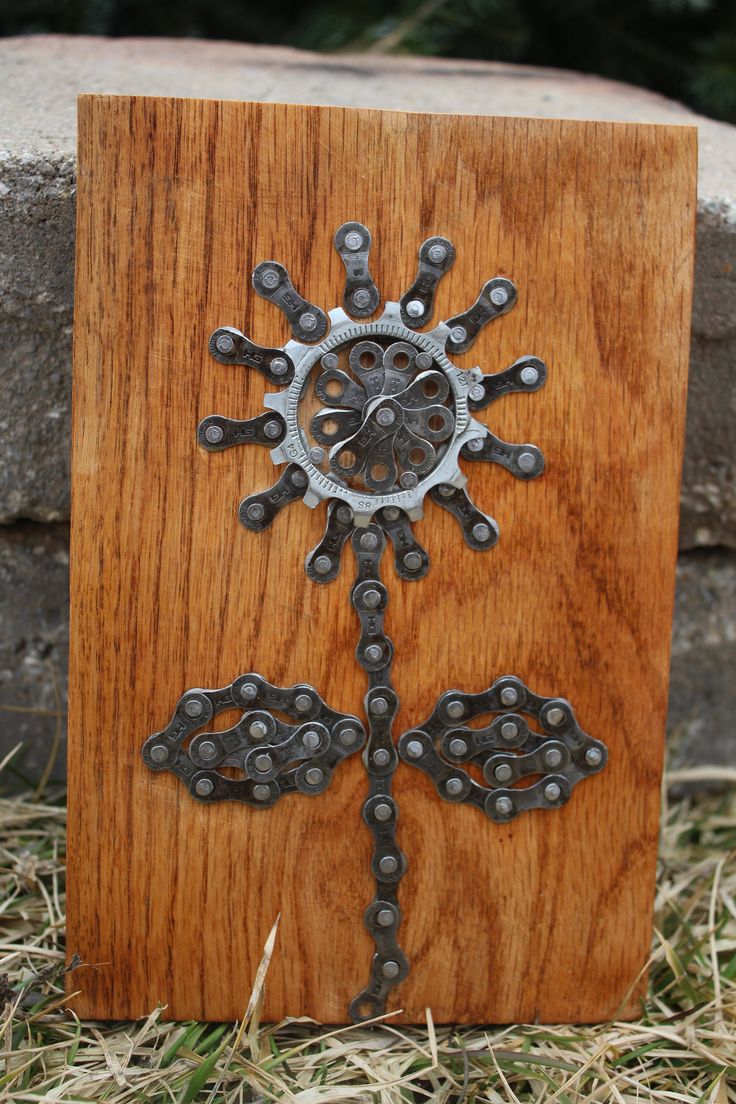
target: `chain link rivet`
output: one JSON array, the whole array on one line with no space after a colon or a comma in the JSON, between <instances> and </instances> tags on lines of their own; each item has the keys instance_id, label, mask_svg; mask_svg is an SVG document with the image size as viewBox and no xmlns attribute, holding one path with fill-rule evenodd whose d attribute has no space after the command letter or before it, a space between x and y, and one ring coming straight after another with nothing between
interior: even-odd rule
<instances>
[{"instance_id":1,"label":"chain link rivet","mask_svg":"<svg viewBox=\"0 0 736 1104\"><path fill-rule=\"evenodd\" d=\"M200 778L195 785L195 791L198 796L205 797L210 796L214 790L214 784L210 778Z\"/></svg>"},{"instance_id":2,"label":"chain link rivet","mask_svg":"<svg viewBox=\"0 0 736 1104\"><path fill-rule=\"evenodd\" d=\"M390 522L398 520L400 513L399 509L394 506L388 506L384 508L383 513L385 520Z\"/></svg>"},{"instance_id":3,"label":"chain link rivet","mask_svg":"<svg viewBox=\"0 0 736 1104\"><path fill-rule=\"evenodd\" d=\"M366 551L373 551L377 548L379 543L378 536L373 532L368 531L362 534L360 538L360 548Z\"/></svg>"},{"instance_id":4,"label":"chain link rivet","mask_svg":"<svg viewBox=\"0 0 736 1104\"><path fill-rule=\"evenodd\" d=\"M379 748L373 753L372 758L374 765L378 767L384 767L389 764L391 757L390 752L384 748Z\"/></svg>"},{"instance_id":5,"label":"chain link rivet","mask_svg":"<svg viewBox=\"0 0 736 1104\"><path fill-rule=\"evenodd\" d=\"M382 974L385 979L394 979L400 974L400 964L393 960L389 960L384 962L382 968Z\"/></svg>"},{"instance_id":6,"label":"chain link rivet","mask_svg":"<svg viewBox=\"0 0 736 1104\"><path fill-rule=\"evenodd\" d=\"M544 787L544 798L550 802L553 802L559 799L561 795L561 788L557 783L551 782Z\"/></svg>"},{"instance_id":7,"label":"chain link rivet","mask_svg":"<svg viewBox=\"0 0 736 1104\"><path fill-rule=\"evenodd\" d=\"M508 741L514 740L517 736L519 731L518 725L512 721L505 721L501 726L501 734L502 738Z\"/></svg>"},{"instance_id":8,"label":"chain link rivet","mask_svg":"<svg viewBox=\"0 0 736 1104\"><path fill-rule=\"evenodd\" d=\"M418 300L411 300L406 305L406 313L412 318L418 318L425 314L425 309L423 303Z\"/></svg>"},{"instance_id":9,"label":"chain link rivet","mask_svg":"<svg viewBox=\"0 0 736 1104\"><path fill-rule=\"evenodd\" d=\"M389 709L389 704L386 698L382 697L374 697L370 703L369 709L372 714L379 716L386 714Z\"/></svg>"},{"instance_id":10,"label":"chain link rivet","mask_svg":"<svg viewBox=\"0 0 736 1104\"><path fill-rule=\"evenodd\" d=\"M340 742L345 746L349 746L357 741L358 735L357 731L352 728L345 728L340 732L339 737Z\"/></svg>"},{"instance_id":11,"label":"chain link rivet","mask_svg":"<svg viewBox=\"0 0 736 1104\"><path fill-rule=\"evenodd\" d=\"M274 420L270 420L264 426L264 433L267 438L273 439L279 436L282 431L282 427L280 423Z\"/></svg>"},{"instance_id":12,"label":"chain link rivet","mask_svg":"<svg viewBox=\"0 0 736 1104\"><path fill-rule=\"evenodd\" d=\"M483 438L474 438L468 442L467 446L470 451L476 453L482 451L483 447Z\"/></svg>"},{"instance_id":13,"label":"chain link rivet","mask_svg":"<svg viewBox=\"0 0 736 1104\"><path fill-rule=\"evenodd\" d=\"M519 698L518 691L513 686L508 686L503 688L500 695L501 701L505 706L513 706L518 702Z\"/></svg>"},{"instance_id":14,"label":"chain link rivet","mask_svg":"<svg viewBox=\"0 0 736 1104\"><path fill-rule=\"evenodd\" d=\"M305 774L305 779L309 785L314 786L321 784L324 778L324 773L319 767L312 767L307 770Z\"/></svg>"},{"instance_id":15,"label":"chain link rivet","mask_svg":"<svg viewBox=\"0 0 736 1104\"><path fill-rule=\"evenodd\" d=\"M446 712L449 717L454 720L461 718L463 715L465 710L462 702L456 699L449 701L446 705Z\"/></svg>"},{"instance_id":16,"label":"chain link rivet","mask_svg":"<svg viewBox=\"0 0 736 1104\"><path fill-rule=\"evenodd\" d=\"M265 507L260 503L252 503L247 507L246 512L249 519L253 521L261 521L265 516Z\"/></svg>"},{"instance_id":17,"label":"chain link rivet","mask_svg":"<svg viewBox=\"0 0 736 1104\"><path fill-rule=\"evenodd\" d=\"M254 785L252 793L255 800L262 802L268 800L271 793L269 786L263 783L259 783Z\"/></svg>"},{"instance_id":18,"label":"chain link rivet","mask_svg":"<svg viewBox=\"0 0 736 1104\"><path fill-rule=\"evenodd\" d=\"M424 748L421 742L417 740L410 740L406 746L406 753L410 758L417 759L421 757L424 752Z\"/></svg>"},{"instance_id":19,"label":"chain link rivet","mask_svg":"<svg viewBox=\"0 0 736 1104\"><path fill-rule=\"evenodd\" d=\"M308 482L308 478L302 470L298 470L292 473L291 478L293 485L299 488L303 488L307 486Z\"/></svg>"},{"instance_id":20,"label":"chain link rivet","mask_svg":"<svg viewBox=\"0 0 736 1104\"><path fill-rule=\"evenodd\" d=\"M418 482L418 478L415 472L402 472L399 480L400 486L404 489L410 489L416 486Z\"/></svg>"},{"instance_id":21,"label":"chain link rivet","mask_svg":"<svg viewBox=\"0 0 736 1104\"><path fill-rule=\"evenodd\" d=\"M376 419L379 425L383 427L392 426L396 418L395 412L391 409L386 407L378 410L376 414Z\"/></svg>"},{"instance_id":22,"label":"chain link rivet","mask_svg":"<svg viewBox=\"0 0 736 1104\"><path fill-rule=\"evenodd\" d=\"M297 711L302 713L310 710L312 706L312 699L309 695L302 693L296 695L294 702L294 706Z\"/></svg>"},{"instance_id":23,"label":"chain link rivet","mask_svg":"<svg viewBox=\"0 0 736 1104\"><path fill-rule=\"evenodd\" d=\"M451 754L457 757L464 756L468 750L468 746L465 740L458 738L453 738L449 743L448 747Z\"/></svg>"},{"instance_id":24,"label":"chain link rivet","mask_svg":"<svg viewBox=\"0 0 736 1104\"><path fill-rule=\"evenodd\" d=\"M544 761L546 766L554 769L555 768L559 767L562 761L562 753L560 749L556 748L549 748L544 754Z\"/></svg>"},{"instance_id":25,"label":"chain link rivet","mask_svg":"<svg viewBox=\"0 0 736 1104\"><path fill-rule=\"evenodd\" d=\"M394 874L398 869L398 860L393 856L384 856L379 861L379 869L384 874Z\"/></svg>"},{"instance_id":26,"label":"chain link rivet","mask_svg":"<svg viewBox=\"0 0 736 1104\"><path fill-rule=\"evenodd\" d=\"M305 747L310 750L314 750L318 748L320 744L320 736L316 731L310 730L302 736L302 741Z\"/></svg>"},{"instance_id":27,"label":"chain link rivet","mask_svg":"<svg viewBox=\"0 0 736 1104\"><path fill-rule=\"evenodd\" d=\"M362 602L366 609L375 609L381 604L381 595L379 591L374 589L368 589L363 593Z\"/></svg>"},{"instance_id":28,"label":"chain link rivet","mask_svg":"<svg viewBox=\"0 0 736 1104\"><path fill-rule=\"evenodd\" d=\"M551 707L546 714L546 719L548 724L554 727L558 727L565 719L565 713L560 707Z\"/></svg>"},{"instance_id":29,"label":"chain link rivet","mask_svg":"<svg viewBox=\"0 0 736 1104\"><path fill-rule=\"evenodd\" d=\"M215 444L221 442L224 436L224 430L218 425L214 424L208 426L205 431L204 436L208 443Z\"/></svg>"},{"instance_id":30,"label":"chain link rivet","mask_svg":"<svg viewBox=\"0 0 736 1104\"><path fill-rule=\"evenodd\" d=\"M410 551L403 556L403 563L407 570L412 571L416 571L420 569L422 565L422 557L420 553L416 551Z\"/></svg>"},{"instance_id":31,"label":"chain link rivet","mask_svg":"<svg viewBox=\"0 0 736 1104\"><path fill-rule=\"evenodd\" d=\"M273 765L271 758L268 754L260 754L254 758L254 763L255 767L259 772L264 773L269 771Z\"/></svg>"},{"instance_id":32,"label":"chain link rivet","mask_svg":"<svg viewBox=\"0 0 736 1104\"><path fill-rule=\"evenodd\" d=\"M326 574L331 570L332 562L328 556L324 555L318 555L314 561L314 569L317 573L322 575Z\"/></svg>"},{"instance_id":33,"label":"chain link rivet","mask_svg":"<svg viewBox=\"0 0 736 1104\"><path fill-rule=\"evenodd\" d=\"M306 310L300 317L299 321L302 329L307 332L310 332L316 329L318 323L317 318L312 312Z\"/></svg>"},{"instance_id":34,"label":"chain link rivet","mask_svg":"<svg viewBox=\"0 0 736 1104\"><path fill-rule=\"evenodd\" d=\"M496 306L502 306L507 303L509 296L508 291L503 287L499 286L492 289L490 293L490 301Z\"/></svg>"},{"instance_id":35,"label":"chain link rivet","mask_svg":"<svg viewBox=\"0 0 736 1104\"><path fill-rule=\"evenodd\" d=\"M522 369L520 373L521 382L528 386L531 386L537 383L539 379L539 371L532 365L525 365Z\"/></svg>"},{"instance_id":36,"label":"chain link rivet","mask_svg":"<svg viewBox=\"0 0 736 1104\"><path fill-rule=\"evenodd\" d=\"M376 923L381 927L388 927L393 924L395 915L392 909L385 908L379 910L376 915Z\"/></svg>"},{"instance_id":37,"label":"chain link rivet","mask_svg":"<svg viewBox=\"0 0 736 1104\"><path fill-rule=\"evenodd\" d=\"M534 469L536 462L536 458L532 453L524 452L519 455L518 460L518 465L521 470L528 473Z\"/></svg>"},{"instance_id":38,"label":"chain link rivet","mask_svg":"<svg viewBox=\"0 0 736 1104\"><path fill-rule=\"evenodd\" d=\"M449 336L452 343L458 345L463 343L467 338L467 332L465 328L461 326L456 326L451 328Z\"/></svg>"},{"instance_id":39,"label":"chain link rivet","mask_svg":"<svg viewBox=\"0 0 736 1104\"><path fill-rule=\"evenodd\" d=\"M438 493L443 497L448 498L452 497L455 493L456 488L449 484L440 484L438 487Z\"/></svg>"},{"instance_id":40,"label":"chain link rivet","mask_svg":"<svg viewBox=\"0 0 736 1104\"><path fill-rule=\"evenodd\" d=\"M217 753L216 745L211 740L204 740L199 745L198 750L200 758L207 760L215 757Z\"/></svg>"},{"instance_id":41,"label":"chain link rivet","mask_svg":"<svg viewBox=\"0 0 736 1104\"><path fill-rule=\"evenodd\" d=\"M429 353L422 351L417 354L415 363L417 370L426 370L430 368L433 362L433 358Z\"/></svg>"},{"instance_id":42,"label":"chain link rivet","mask_svg":"<svg viewBox=\"0 0 736 1104\"><path fill-rule=\"evenodd\" d=\"M382 658L383 652L381 646L377 644L371 644L366 647L365 652L365 657L369 662L374 663L378 662Z\"/></svg>"},{"instance_id":43,"label":"chain link rivet","mask_svg":"<svg viewBox=\"0 0 736 1104\"><path fill-rule=\"evenodd\" d=\"M491 535L491 529L486 523L476 523L472 529L472 534L475 539L480 542L483 543L489 540Z\"/></svg>"},{"instance_id":44,"label":"chain link rivet","mask_svg":"<svg viewBox=\"0 0 736 1104\"><path fill-rule=\"evenodd\" d=\"M218 352L225 355L229 354L235 349L235 343L232 335L226 333L220 334L216 340L216 348Z\"/></svg>"},{"instance_id":45,"label":"chain link rivet","mask_svg":"<svg viewBox=\"0 0 736 1104\"><path fill-rule=\"evenodd\" d=\"M278 376L285 375L288 371L288 363L284 357L274 357L270 365L270 370L273 375Z\"/></svg>"},{"instance_id":46,"label":"chain link rivet","mask_svg":"<svg viewBox=\"0 0 736 1104\"><path fill-rule=\"evenodd\" d=\"M336 509L337 517L340 522L344 524L349 524L353 519L353 512L351 507L346 504L342 504Z\"/></svg>"},{"instance_id":47,"label":"chain link rivet","mask_svg":"<svg viewBox=\"0 0 736 1104\"><path fill-rule=\"evenodd\" d=\"M459 796L463 790L463 780L457 777L451 777L446 783L445 788L447 793L452 796Z\"/></svg>"},{"instance_id":48,"label":"chain link rivet","mask_svg":"<svg viewBox=\"0 0 736 1104\"><path fill-rule=\"evenodd\" d=\"M495 804L496 811L503 816L509 816L513 811L513 805L512 801L509 797L503 796L498 798Z\"/></svg>"},{"instance_id":49,"label":"chain link rivet","mask_svg":"<svg viewBox=\"0 0 736 1104\"><path fill-rule=\"evenodd\" d=\"M156 763L163 763L168 757L168 749L163 745L159 744L153 746L150 750L149 754L152 761Z\"/></svg>"},{"instance_id":50,"label":"chain link rivet","mask_svg":"<svg viewBox=\"0 0 736 1104\"><path fill-rule=\"evenodd\" d=\"M485 390L482 384L474 384L469 391L469 398L474 401L481 401L485 395Z\"/></svg>"},{"instance_id":51,"label":"chain link rivet","mask_svg":"<svg viewBox=\"0 0 736 1104\"><path fill-rule=\"evenodd\" d=\"M429 248L428 253L429 260L436 264L442 263L447 258L447 251L446 247L438 243L435 243Z\"/></svg>"},{"instance_id":52,"label":"chain link rivet","mask_svg":"<svg viewBox=\"0 0 736 1104\"><path fill-rule=\"evenodd\" d=\"M185 707L185 712L188 717L192 718L196 718L202 715L204 708L203 703L198 699L193 699L186 702Z\"/></svg>"},{"instance_id":53,"label":"chain link rivet","mask_svg":"<svg viewBox=\"0 0 736 1104\"><path fill-rule=\"evenodd\" d=\"M374 811L374 818L380 822L385 822L391 819L393 814L392 808L388 804L382 803L375 806Z\"/></svg>"},{"instance_id":54,"label":"chain link rivet","mask_svg":"<svg viewBox=\"0 0 736 1104\"><path fill-rule=\"evenodd\" d=\"M240 689L240 695L243 700L250 701L257 697L258 689L254 683L249 682L245 682Z\"/></svg>"},{"instance_id":55,"label":"chain link rivet","mask_svg":"<svg viewBox=\"0 0 736 1104\"><path fill-rule=\"evenodd\" d=\"M261 282L264 287L269 290L275 289L280 284L280 278L278 272L273 269L267 269L261 272Z\"/></svg>"},{"instance_id":56,"label":"chain link rivet","mask_svg":"<svg viewBox=\"0 0 736 1104\"><path fill-rule=\"evenodd\" d=\"M370 305L371 299L370 293L364 289L357 289L353 294L352 298L354 306L360 309L364 309Z\"/></svg>"},{"instance_id":57,"label":"chain link rivet","mask_svg":"<svg viewBox=\"0 0 736 1104\"><path fill-rule=\"evenodd\" d=\"M260 740L266 737L268 733L267 725L261 720L254 720L249 727L249 733L252 738L256 740Z\"/></svg>"},{"instance_id":58,"label":"chain link rivet","mask_svg":"<svg viewBox=\"0 0 736 1104\"><path fill-rule=\"evenodd\" d=\"M590 766L599 766L602 760L602 752L597 748L591 747L586 750L585 757L586 763Z\"/></svg>"},{"instance_id":59,"label":"chain link rivet","mask_svg":"<svg viewBox=\"0 0 736 1104\"><path fill-rule=\"evenodd\" d=\"M361 249L363 242L362 235L356 231L350 231L345 235L344 244L349 250L354 251Z\"/></svg>"},{"instance_id":60,"label":"chain link rivet","mask_svg":"<svg viewBox=\"0 0 736 1104\"><path fill-rule=\"evenodd\" d=\"M512 777L513 771L510 765L505 763L502 763L495 768L494 774L497 781L504 783L509 781Z\"/></svg>"}]
</instances>

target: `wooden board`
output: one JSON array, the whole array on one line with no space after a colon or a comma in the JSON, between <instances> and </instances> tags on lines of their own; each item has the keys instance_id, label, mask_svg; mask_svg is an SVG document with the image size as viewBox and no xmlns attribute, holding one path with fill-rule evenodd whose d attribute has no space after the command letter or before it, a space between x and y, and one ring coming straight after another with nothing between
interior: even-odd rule
<instances>
[{"instance_id":1,"label":"wooden board","mask_svg":"<svg viewBox=\"0 0 736 1104\"><path fill-rule=\"evenodd\" d=\"M266 534L247 533L235 518L239 500L276 479L266 449L207 454L195 446L195 426L204 415L255 416L269 387L257 373L216 364L206 349L216 326L234 324L264 344L281 345L289 335L281 314L251 291L250 272L264 258L281 260L305 295L328 309L341 301L344 271L331 242L337 225L358 218L373 231L372 271L385 299L397 299L414 277L418 243L434 233L452 238L458 260L440 287L438 315L464 310L490 275L508 275L520 288L517 309L487 329L459 365L498 371L526 352L548 364L549 382L539 394L509 396L479 416L500 437L539 444L548 462L544 478L524 485L495 465L466 464L472 498L500 522L501 543L486 556L466 549L454 520L431 503L416 532L433 559L428 579L409 585L384 568L391 594L387 629L395 644L394 680L402 702L396 735L427 716L441 690L482 690L499 674L516 673L541 694L569 697L583 726L611 749L607 771L580 785L562 811L533 813L501 828L473 809L443 803L420 771L398 770L399 838L411 866L401 886L401 940L413 972L392 1001L406 1021L421 1021L429 1005L436 1021L589 1021L637 1014L650 939L675 558L692 272L696 137L694 129L183 100L95 96L81 98L75 346L72 649L69 720L70 826L68 949L91 965L68 978L80 1016L138 1018L162 1001L171 1017L226 1019L242 1016L269 929L282 916L264 1005L267 1018L305 1014L330 1023L345 1020L347 1001L367 982L372 946L361 916L373 893L370 838L359 817L367 780L358 756L345 763L320 799L291 795L268 813L238 805L200 806L174 777L149 773L138 752L145 737L165 724L185 688L222 685L253 669L282 685L310 681L336 709L359 711L366 682L353 657L358 625L347 600L354 569L347 549L340 579L324 589L306 580L302 562L321 534L325 514L294 503Z\"/></svg>"}]
</instances>

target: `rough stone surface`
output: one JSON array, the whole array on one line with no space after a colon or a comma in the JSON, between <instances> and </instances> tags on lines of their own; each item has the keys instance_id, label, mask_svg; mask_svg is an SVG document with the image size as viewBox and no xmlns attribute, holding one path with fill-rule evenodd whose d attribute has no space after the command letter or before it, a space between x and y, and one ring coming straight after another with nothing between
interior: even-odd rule
<instances>
[{"instance_id":1,"label":"rough stone surface","mask_svg":"<svg viewBox=\"0 0 736 1104\"><path fill-rule=\"evenodd\" d=\"M682 547L726 545L736 549L736 441L731 430L736 400L736 128L696 116L680 105L634 87L568 72L500 64L433 59L319 55L283 48L182 40L145 40L39 36L0 40L0 363L6 400L0 422L0 522L23 518L54 520L68 516L69 361L73 254L75 105L77 93L88 91L212 97L464 112L696 124L700 135L699 216L691 395L683 492Z\"/></svg>"},{"instance_id":2,"label":"rough stone surface","mask_svg":"<svg viewBox=\"0 0 736 1104\"><path fill-rule=\"evenodd\" d=\"M24 524L0 531L0 762L20 743L22 748L11 760L10 769L3 772L1 784L3 789L14 780L20 784L23 776L34 781L40 778L52 755L56 754L52 777L63 778L65 767L66 694L68 653L68 526Z\"/></svg>"},{"instance_id":3,"label":"rough stone surface","mask_svg":"<svg viewBox=\"0 0 736 1104\"><path fill-rule=\"evenodd\" d=\"M670 725L671 754L678 764L733 762L733 739L736 589L736 541L736 128L695 116L679 104L630 86L567 72L497 64L430 59L316 55L282 48L181 40L126 40L42 36L0 40L0 381L4 401L0 413L0 524L0 603L0 756L25 739L24 770L37 778L46 762L57 726L56 679L65 713L67 545L65 525L17 524L25 519L52 524L69 517L69 414L73 260L76 95L82 92L193 96L457 112L697 124L700 146L698 229L690 396L682 501L681 547L687 551L681 558L673 650Z\"/></svg>"},{"instance_id":4,"label":"rough stone surface","mask_svg":"<svg viewBox=\"0 0 736 1104\"><path fill-rule=\"evenodd\" d=\"M48 526L24 524L0 532L0 760L22 740L25 748L12 760L29 778L38 779L53 750L57 729L62 738L53 776L63 777L65 744L66 674L68 647L68 531L65 525ZM715 550L684 554L678 569L678 590L673 637L669 723L669 759L675 766L733 764L736 745L733 720L736 708L736 558Z\"/></svg>"},{"instance_id":5,"label":"rough stone surface","mask_svg":"<svg viewBox=\"0 0 736 1104\"><path fill-rule=\"evenodd\" d=\"M13 170L0 153L0 389L4 397L0 413L0 522L26 518L50 521L69 518L70 379L74 245L74 159L40 159Z\"/></svg>"},{"instance_id":6,"label":"rough stone surface","mask_svg":"<svg viewBox=\"0 0 736 1104\"><path fill-rule=\"evenodd\" d=\"M678 582L671 668L669 724L669 760L676 766L715 764L733 767L736 762L736 677L736 560L731 556L715 551L689 553L681 559L678 569Z\"/></svg>"}]
</instances>

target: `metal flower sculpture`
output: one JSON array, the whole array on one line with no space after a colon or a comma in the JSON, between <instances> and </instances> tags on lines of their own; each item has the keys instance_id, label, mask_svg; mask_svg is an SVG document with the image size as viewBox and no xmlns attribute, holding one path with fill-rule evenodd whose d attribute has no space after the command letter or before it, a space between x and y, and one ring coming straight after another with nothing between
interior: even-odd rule
<instances>
[{"instance_id":1,"label":"metal flower sculpture","mask_svg":"<svg viewBox=\"0 0 736 1104\"><path fill-rule=\"evenodd\" d=\"M495 520L477 508L467 494L460 459L497 462L520 480L540 476L545 463L538 447L502 441L473 416L507 393L537 391L546 381L546 367L538 357L525 355L497 374L460 370L450 358L469 349L483 326L513 309L518 294L513 283L500 276L488 280L471 308L429 329L438 283L455 261L455 247L444 237L431 237L420 246L416 279L398 302L388 302L375 320L381 297L369 271L370 232L357 221L339 227L333 241L347 272L342 306L325 313L297 293L283 264L265 260L253 272L254 291L283 310L293 337L281 348L262 348L233 327L219 327L209 341L210 352L219 362L253 367L282 390L264 397L265 413L243 421L212 414L197 427L199 444L212 452L251 442L270 447L273 464L286 466L274 485L241 501L239 519L251 531L265 530L287 504L300 498L309 508L328 502L324 535L306 559L306 572L316 583L328 583L338 576L344 544L351 539L358 570L350 597L361 626L355 657L368 675L367 728L355 717L331 710L312 685L279 688L252 672L217 690L190 689L182 696L167 727L146 739L142 756L152 771L172 770L199 801L236 800L265 809L290 791L311 795L323 792L340 760L362 748L370 789L361 813L375 840L372 867L377 889L364 917L376 946L369 983L349 1004L353 1020L381 1015L390 992L408 974L409 964L398 943L398 885L407 865L396 839L397 805L390 791L399 757L427 773L445 801L473 804L494 821L505 822L527 810L562 806L576 783L606 765L606 746L583 733L566 699L538 697L518 678L504 675L482 694L444 693L426 722L401 736L396 747L391 734L399 700L391 685L392 645L382 625L389 594L380 577L380 561L389 538L398 575L406 581L419 580L429 571L429 556L413 534L411 523L422 516L425 495L456 517L467 545L480 552L493 548L500 535ZM219 711L241 709L239 722L225 732L201 731ZM226 777L217 768L239 769L243 778ZM469 720L486 716L486 727L468 727Z\"/></svg>"}]
</instances>

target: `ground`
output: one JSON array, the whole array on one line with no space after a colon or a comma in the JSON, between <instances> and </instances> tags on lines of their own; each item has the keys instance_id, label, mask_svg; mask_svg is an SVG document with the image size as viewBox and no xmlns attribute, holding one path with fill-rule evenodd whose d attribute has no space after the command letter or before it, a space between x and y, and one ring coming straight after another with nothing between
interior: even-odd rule
<instances>
[{"instance_id":1,"label":"ground","mask_svg":"<svg viewBox=\"0 0 736 1104\"><path fill-rule=\"evenodd\" d=\"M82 1023L64 1011L65 837L66 811L62 794L28 793L0 801L0 993L4 1006L0 1034L5 1070L0 1076L0 1102L45 1101L67 1104L84 1101L228 1104L280 1100L309 1104L334 1104L345 1101L379 1104L521 1102L663 1102L726 1104L736 1101L736 788L718 795L665 799L650 967L650 994L639 1021L586 1027L513 1025L503 1028L396 1028L388 1015L379 1025L327 1029L308 1021L261 1024L259 993L267 976L268 948L252 994L243 993L244 1018L237 1024L171 1023L164 1009L153 1009L145 1023ZM727 782L732 772L714 770L709 782Z\"/></svg>"}]
</instances>

